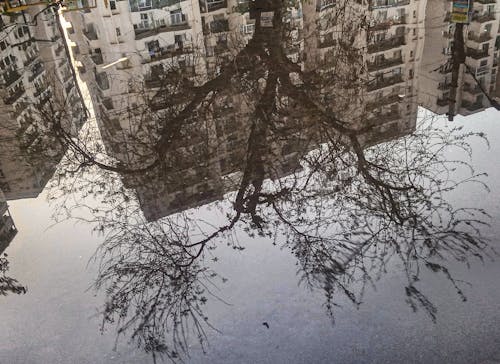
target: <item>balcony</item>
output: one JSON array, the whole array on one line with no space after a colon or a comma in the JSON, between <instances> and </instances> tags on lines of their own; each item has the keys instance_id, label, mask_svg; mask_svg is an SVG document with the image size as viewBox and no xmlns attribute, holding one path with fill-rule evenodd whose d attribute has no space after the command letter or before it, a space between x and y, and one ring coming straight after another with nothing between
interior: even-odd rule
<instances>
[{"instance_id":1,"label":"balcony","mask_svg":"<svg viewBox=\"0 0 500 364\"><path fill-rule=\"evenodd\" d=\"M150 51L148 57L144 57L140 63L145 64L162 60L163 59L169 58L180 55L190 53L193 51L191 45L186 45L182 42L178 42L171 45L157 48L155 51Z\"/></svg>"},{"instance_id":2,"label":"balcony","mask_svg":"<svg viewBox=\"0 0 500 364\"><path fill-rule=\"evenodd\" d=\"M470 67L470 72L474 73L477 76L481 76L486 74L489 73L489 66L487 65L483 66L482 66L475 68Z\"/></svg>"},{"instance_id":3,"label":"balcony","mask_svg":"<svg viewBox=\"0 0 500 364\"><path fill-rule=\"evenodd\" d=\"M495 4L496 2L496 0L474 0L478 3L485 4Z\"/></svg>"},{"instance_id":4,"label":"balcony","mask_svg":"<svg viewBox=\"0 0 500 364\"><path fill-rule=\"evenodd\" d=\"M98 39L96 30L92 27L88 27L90 28L84 30L83 33L88 40L96 40Z\"/></svg>"},{"instance_id":5,"label":"balcony","mask_svg":"<svg viewBox=\"0 0 500 364\"><path fill-rule=\"evenodd\" d=\"M39 97L45 90L45 88L39 87L35 87L34 97Z\"/></svg>"},{"instance_id":6,"label":"balcony","mask_svg":"<svg viewBox=\"0 0 500 364\"><path fill-rule=\"evenodd\" d=\"M4 82L4 86L7 87L11 85L18 80L21 76L21 75L17 70L17 69L12 68L14 69L9 69L3 74Z\"/></svg>"},{"instance_id":7,"label":"balcony","mask_svg":"<svg viewBox=\"0 0 500 364\"><path fill-rule=\"evenodd\" d=\"M474 59L481 59L489 56L489 53L487 49L483 50L484 49L479 49L469 48L468 46L467 50L466 55Z\"/></svg>"},{"instance_id":8,"label":"balcony","mask_svg":"<svg viewBox=\"0 0 500 364\"><path fill-rule=\"evenodd\" d=\"M472 20L473 21L480 23L483 23L496 20L495 19L495 15L492 13L488 13L484 14L480 14L482 15L477 14L473 15Z\"/></svg>"},{"instance_id":9,"label":"balcony","mask_svg":"<svg viewBox=\"0 0 500 364\"><path fill-rule=\"evenodd\" d=\"M188 29L191 27L188 22L187 15L178 13L179 14L171 14L170 18L162 19L162 21L154 23L155 22L142 22L138 24L134 24L135 39L138 40L152 36L161 33L166 32L183 30Z\"/></svg>"},{"instance_id":10,"label":"balcony","mask_svg":"<svg viewBox=\"0 0 500 364\"><path fill-rule=\"evenodd\" d=\"M24 67L26 67L30 65L33 61L37 59L37 55L31 55L33 56L27 55L27 58L25 62L23 62Z\"/></svg>"},{"instance_id":11,"label":"balcony","mask_svg":"<svg viewBox=\"0 0 500 364\"><path fill-rule=\"evenodd\" d=\"M447 98L438 98L436 103L437 103L438 106L445 106L449 105L450 100Z\"/></svg>"},{"instance_id":12,"label":"balcony","mask_svg":"<svg viewBox=\"0 0 500 364\"><path fill-rule=\"evenodd\" d=\"M200 9L202 13L210 12L225 8L227 7L227 0L199 0Z\"/></svg>"},{"instance_id":13,"label":"balcony","mask_svg":"<svg viewBox=\"0 0 500 364\"><path fill-rule=\"evenodd\" d=\"M386 78L383 78L375 79L368 84L367 88L369 92L372 91L394 85L395 84L403 82L403 79L401 74L397 74Z\"/></svg>"},{"instance_id":14,"label":"balcony","mask_svg":"<svg viewBox=\"0 0 500 364\"><path fill-rule=\"evenodd\" d=\"M92 55L91 54L91 58L94 64L99 65L103 64L103 58L102 53L96 53Z\"/></svg>"},{"instance_id":15,"label":"balcony","mask_svg":"<svg viewBox=\"0 0 500 364\"><path fill-rule=\"evenodd\" d=\"M54 50L56 55L56 56L60 56L61 52L64 50L64 46L61 44L59 44L57 48Z\"/></svg>"},{"instance_id":16,"label":"balcony","mask_svg":"<svg viewBox=\"0 0 500 364\"><path fill-rule=\"evenodd\" d=\"M410 4L410 0L402 0L398 1L390 0L377 0L370 6L370 10L387 8L405 6Z\"/></svg>"},{"instance_id":17,"label":"balcony","mask_svg":"<svg viewBox=\"0 0 500 364\"><path fill-rule=\"evenodd\" d=\"M441 65L439 68L439 73L444 74L446 74L451 73L452 69L452 65L451 62L444 65Z\"/></svg>"},{"instance_id":18,"label":"balcony","mask_svg":"<svg viewBox=\"0 0 500 364\"><path fill-rule=\"evenodd\" d=\"M327 48L336 45L336 41L333 37L333 33L327 33L323 38L323 40L319 40L318 43L318 48Z\"/></svg>"},{"instance_id":19,"label":"balcony","mask_svg":"<svg viewBox=\"0 0 500 364\"><path fill-rule=\"evenodd\" d=\"M160 87L162 83L162 79L161 78L157 78L150 75L148 75L144 80L145 87L148 88L155 88Z\"/></svg>"},{"instance_id":20,"label":"balcony","mask_svg":"<svg viewBox=\"0 0 500 364\"><path fill-rule=\"evenodd\" d=\"M376 113L371 117L366 120L367 126L378 126L401 118L400 110L396 109L388 112L384 112Z\"/></svg>"},{"instance_id":21,"label":"balcony","mask_svg":"<svg viewBox=\"0 0 500 364\"><path fill-rule=\"evenodd\" d=\"M0 217L1 221L0 222L0 242L2 242L5 247L5 242L7 245L11 242L18 231L14 224L14 223L12 219L9 215L5 215Z\"/></svg>"},{"instance_id":22,"label":"balcony","mask_svg":"<svg viewBox=\"0 0 500 364\"><path fill-rule=\"evenodd\" d=\"M481 109L484 108L483 105L482 101L478 102L479 101L473 102L474 103L464 100L463 100L461 106L469 111L473 112Z\"/></svg>"},{"instance_id":23,"label":"balcony","mask_svg":"<svg viewBox=\"0 0 500 364\"><path fill-rule=\"evenodd\" d=\"M448 90L451 86L451 82L446 81L444 82L440 82L438 85L438 89L441 90Z\"/></svg>"},{"instance_id":24,"label":"balcony","mask_svg":"<svg viewBox=\"0 0 500 364\"><path fill-rule=\"evenodd\" d=\"M105 71L101 73L95 73L95 79L98 86L100 90L108 90L110 87L109 80Z\"/></svg>"},{"instance_id":25,"label":"balcony","mask_svg":"<svg viewBox=\"0 0 500 364\"><path fill-rule=\"evenodd\" d=\"M74 87L74 83L69 83L65 88L66 95L70 94L71 91Z\"/></svg>"},{"instance_id":26,"label":"balcony","mask_svg":"<svg viewBox=\"0 0 500 364\"><path fill-rule=\"evenodd\" d=\"M373 53L385 51L387 50L405 45L405 37L403 36L396 36L398 37L393 37L376 42L368 45L368 51L369 53Z\"/></svg>"},{"instance_id":27,"label":"balcony","mask_svg":"<svg viewBox=\"0 0 500 364\"><path fill-rule=\"evenodd\" d=\"M23 87L18 87L8 96L5 98L4 99L4 104L9 105L13 104L15 102L24 94L25 90Z\"/></svg>"},{"instance_id":28,"label":"balcony","mask_svg":"<svg viewBox=\"0 0 500 364\"><path fill-rule=\"evenodd\" d=\"M336 5L336 0L317 0L316 5L316 11L319 12L323 11Z\"/></svg>"},{"instance_id":29,"label":"balcony","mask_svg":"<svg viewBox=\"0 0 500 364\"><path fill-rule=\"evenodd\" d=\"M479 43L484 43L482 42L490 41L492 38L491 34L488 32L484 32L480 34L479 35L471 32L472 33L469 33L467 39Z\"/></svg>"},{"instance_id":30,"label":"balcony","mask_svg":"<svg viewBox=\"0 0 500 364\"><path fill-rule=\"evenodd\" d=\"M472 85L468 83L464 83L463 90L468 93L474 96L478 95L483 93L481 89L477 84L473 86Z\"/></svg>"},{"instance_id":31,"label":"balcony","mask_svg":"<svg viewBox=\"0 0 500 364\"><path fill-rule=\"evenodd\" d=\"M63 82L65 83L71 79L72 79L72 73L68 71L63 74Z\"/></svg>"},{"instance_id":32,"label":"balcony","mask_svg":"<svg viewBox=\"0 0 500 364\"><path fill-rule=\"evenodd\" d=\"M108 97L102 100L102 105L109 111L114 109L112 98Z\"/></svg>"},{"instance_id":33,"label":"balcony","mask_svg":"<svg viewBox=\"0 0 500 364\"><path fill-rule=\"evenodd\" d=\"M38 63L34 65L31 71L32 71L32 75L28 78L29 82L33 82L44 70L44 68L42 64L40 63Z\"/></svg>"},{"instance_id":34,"label":"balcony","mask_svg":"<svg viewBox=\"0 0 500 364\"><path fill-rule=\"evenodd\" d=\"M373 62L367 62L368 71L370 71L370 72L388 68L403 64L403 60L401 56L399 57L386 59L382 59L376 60Z\"/></svg>"},{"instance_id":35,"label":"balcony","mask_svg":"<svg viewBox=\"0 0 500 364\"><path fill-rule=\"evenodd\" d=\"M401 98L396 94L389 94L391 95L384 96L366 104L366 110L369 111L378 108L382 106L389 105L401 101Z\"/></svg>"},{"instance_id":36,"label":"balcony","mask_svg":"<svg viewBox=\"0 0 500 364\"><path fill-rule=\"evenodd\" d=\"M40 98L39 103L40 106L43 106L49 101L51 97L51 94L52 93L48 92Z\"/></svg>"},{"instance_id":37,"label":"balcony","mask_svg":"<svg viewBox=\"0 0 500 364\"><path fill-rule=\"evenodd\" d=\"M402 15L404 16L395 16L391 18L382 20L375 20L375 22L371 25L369 29L372 31L385 30L390 28L391 26L398 25L406 24L406 16Z\"/></svg>"},{"instance_id":38,"label":"balcony","mask_svg":"<svg viewBox=\"0 0 500 364\"><path fill-rule=\"evenodd\" d=\"M222 19L220 20L215 20L210 23L210 32L213 33L218 33L225 32L229 31L229 27L228 20L226 19Z\"/></svg>"},{"instance_id":39,"label":"balcony","mask_svg":"<svg viewBox=\"0 0 500 364\"><path fill-rule=\"evenodd\" d=\"M130 9L132 12L136 12L154 9L159 9L177 4L185 0L129 0Z\"/></svg>"}]
</instances>

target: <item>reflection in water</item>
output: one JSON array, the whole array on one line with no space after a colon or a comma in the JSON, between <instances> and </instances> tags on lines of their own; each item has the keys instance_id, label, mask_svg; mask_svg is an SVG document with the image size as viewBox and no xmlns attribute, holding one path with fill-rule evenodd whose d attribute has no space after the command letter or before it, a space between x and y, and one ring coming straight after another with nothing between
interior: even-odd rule
<instances>
[{"instance_id":1,"label":"reflection in water","mask_svg":"<svg viewBox=\"0 0 500 364\"><path fill-rule=\"evenodd\" d=\"M453 31L457 39L464 28L447 23L445 5L413 0L393 3L351 2L283 3L276 0L244 2L220 1L128 1L99 2L94 8L65 13L71 43L67 44L53 7L32 6L23 12L2 16L6 36L2 54L4 82L0 181L7 200L37 196L55 172L51 198L57 202L56 218L78 218L82 208L91 212L90 222L106 237L95 256L100 269L94 286L107 292L102 324L117 324L119 335L131 335L145 350L174 359L187 352L190 332L203 344L209 323L202 307L212 295L210 285L224 280L203 261L208 252L224 242L236 249L244 249L239 232L267 237L276 244L286 246L297 258L301 282L324 292L328 312L332 317L336 298L342 294L359 305L365 284L373 284L395 260L400 263L407 278L405 296L412 308L423 307L434 319L437 311L418 283L422 268L445 275L463 298L461 288L443 263L445 257L467 262L470 256L484 256L486 245L480 229L488 215L482 210L452 206L445 197L463 184L484 182L469 165L471 138L484 136L432 125L435 118L418 110L419 104L439 114L470 114L495 104L497 54L492 42L499 22L484 24L481 4L465 40L447 48ZM90 91L89 112L83 112L68 46L81 79ZM210 203L213 214L203 219L185 210ZM463 160L447 160L444 152L453 149L463 150ZM83 198L72 204L63 196L76 193ZM429 32L422 25L427 11L435 15L424 20ZM477 38L485 42L478 50Z\"/></svg>"}]
</instances>

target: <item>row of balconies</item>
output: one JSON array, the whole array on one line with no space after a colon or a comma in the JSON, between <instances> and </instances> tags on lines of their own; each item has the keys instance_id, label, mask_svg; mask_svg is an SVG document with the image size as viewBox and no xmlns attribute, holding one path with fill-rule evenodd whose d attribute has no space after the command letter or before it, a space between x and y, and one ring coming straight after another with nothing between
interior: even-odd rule
<instances>
[{"instance_id":1,"label":"row of balconies","mask_svg":"<svg viewBox=\"0 0 500 364\"><path fill-rule=\"evenodd\" d=\"M368 52L370 53L374 53L384 51L404 45L405 45L405 37L406 36L402 35L400 36L396 36L369 44L368 45Z\"/></svg>"}]
</instances>

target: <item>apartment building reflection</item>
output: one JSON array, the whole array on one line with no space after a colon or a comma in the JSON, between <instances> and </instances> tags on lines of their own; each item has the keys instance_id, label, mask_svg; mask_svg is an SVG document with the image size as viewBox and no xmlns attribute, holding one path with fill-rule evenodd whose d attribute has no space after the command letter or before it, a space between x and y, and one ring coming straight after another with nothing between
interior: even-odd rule
<instances>
[{"instance_id":1,"label":"apartment building reflection","mask_svg":"<svg viewBox=\"0 0 500 364\"><path fill-rule=\"evenodd\" d=\"M16 235L17 233L17 229L11 216L9 211L7 202L4 195L0 189L0 255L4 252Z\"/></svg>"},{"instance_id":2,"label":"apartment building reflection","mask_svg":"<svg viewBox=\"0 0 500 364\"><path fill-rule=\"evenodd\" d=\"M0 115L0 187L7 200L36 197L42 190L52 175L62 155L62 150L47 151L53 157L44 160L35 158L35 151L41 144L41 133L46 123L40 117L40 111L45 109L56 100L64 100L72 107L67 108L68 117L68 125L64 125L65 130L73 134L77 132L85 119L82 104L64 47L65 40L59 29L54 9L39 5L23 11L0 15L1 36L0 47Z\"/></svg>"},{"instance_id":3,"label":"apartment building reflection","mask_svg":"<svg viewBox=\"0 0 500 364\"><path fill-rule=\"evenodd\" d=\"M452 3L433 0L427 0L427 15L425 23L426 33L426 39L423 57L424 61L420 70L421 82L419 96L419 103L424 107L438 114L453 114L468 115L479 112L492 106L489 99L499 98L497 73L500 45L498 7L496 0L484 0L474 1L472 11L471 21L464 32L464 38L465 64L460 65L456 89L452 91L452 67L453 59L452 55L453 37L455 30L455 24L450 23L450 18Z\"/></svg>"},{"instance_id":4,"label":"apartment building reflection","mask_svg":"<svg viewBox=\"0 0 500 364\"><path fill-rule=\"evenodd\" d=\"M180 70L195 85L203 84L219 72L221 64L252 38L255 27L255 16L250 14L248 2L229 0L205 1L109 1L109 7L99 2L96 9L66 15L72 25L71 38L82 76L91 88L101 130L108 152L120 160L133 164L138 152L132 141L140 134L146 108L160 114L177 96L162 84L162 76ZM425 2L412 0L398 2L355 3L346 18L353 23L369 20L369 28L354 27L348 35L356 40L348 46L363 48L364 67L357 77L367 80L362 89L351 89L350 112L343 111L342 115L352 125L373 127L363 140L366 146L404 135L414 131L417 111L416 94L418 78L417 71L423 50ZM151 220L219 199L226 193L237 189L242 167L249 151L249 144L252 106L242 94L232 94L216 98L209 111L199 116L195 110L186 118L180 135L165 158L168 162L162 171L141 177L124 177L125 185L136 190L146 218ZM290 35L285 48L288 58L306 70L321 66L328 72L328 59L335 56L335 49L347 35L337 31L338 25L323 21L335 10L336 2L319 2L288 9L284 15ZM321 141L308 131L314 121L305 117L302 132L288 135L280 141L267 140L266 152L268 156L266 175L270 178L278 178L299 169L299 158ZM320 97L327 101L334 93L345 92L350 86L346 83L340 91L323 85ZM332 110L344 108L341 104L332 104ZM268 24L272 28L272 12ZM147 158L137 162L146 164Z\"/></svg>"}]
</instances>

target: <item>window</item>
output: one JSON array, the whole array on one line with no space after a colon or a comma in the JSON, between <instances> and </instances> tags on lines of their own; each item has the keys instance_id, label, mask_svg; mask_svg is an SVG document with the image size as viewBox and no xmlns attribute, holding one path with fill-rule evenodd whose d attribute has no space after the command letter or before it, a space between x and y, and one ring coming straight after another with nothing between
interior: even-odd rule
<instances>
[{"instance_id":1,"label":"window","mask_svg":"<svg viewBox=\"0 0 500 364\"><path fill-rule=\"evenodd\" d=\"M5 41L1 41L0 44L0 48L1 50L5 50L7 46Z\"/></svg>"},{"instance_id":2,"label":"window","mask_svg":"<svg viewBox=\"0 0 500 364\"><path fill-rule=\"evenodd\" d=\"M375 35L375 40L378 42L383 41L385 38L385 33L378 33L376 34Z\"/></svg>"},{"instance_id":3,"label":"window","mask_svg":"<svg viewBox=\"0 0 500 364\"><path fill-rule=\"evenodd\" d=\"M139 0L138 3L139 10L140 9L150 9L152 6L152 0Z\"/></svg>"},{"instance_id":4,"label":"window","mask_svg":"<svg viewBox=\"0 0 500 364\"><path fill-rule=\"evenodd\" d=\"M480 66L482 67L487 65L488 61L489 60L483 60L480 62Z\"/></svg>"},{"instance_id":5,"label":"window","mask_svg":"<svg viewBox=\"0 0 500 364\"><path fill-rule=\"evenodd\" d=\"M141 21L139 25L140 28L149 28L149 18L147 13L141 13L140 16Z\"/></svg>"},{"instance_id":6,"label":"window","mask_svg":"<svg viewBox=\"0 0 500 364\"><path fill-rule=\"evenodd\" d=\"M377 15L377 20L379 21L383 21L387 19L387 11L379 11Z\"/></svg>"},{"instance_id":7,"label":"window","mask_svg":"<svg viewBox=\"0 0 500 364\"><path fill-rule=\"evenodd\" d=\"M115 29L117 38L118 37L122 36L121 35L121 31L119 27L118 27L116 28Z\"/></svg>"},{"instance_id":8,"label":"window","mask_svg":"<svg viewBox=\"0 0 500 364\"><path fill-rule=\"evenodd\" d=\"M110 0L109 5L110 3L110 9L112 10L116 10L116 2L114 0Z\"/></svg>"},{"instance_id":9,"label":"window","mask_svg":"<svg viewBox=\"0 0 500 364\"><path fill-rule=\"evenodd\" d=\"M186 41L186 35L185 33L183 34L178 34L174 36L174 42L177 43L178 43Z\"/></svg>"},{"instance_id":10,"label":"window","mask_svg":"<svg viewBox=\"0 0 500 364\"><path fill-rule=\"evenodd\" d=\"M151 53L149 54L157 52L160 50L159 41L157 40L153 40L155 41L148 42L147 45L148 51Z\"/></svg>"}]
</instances>

